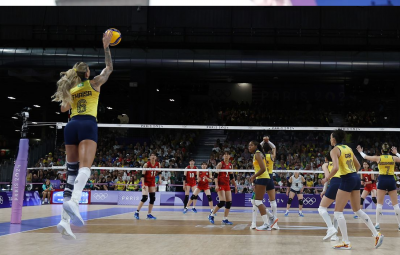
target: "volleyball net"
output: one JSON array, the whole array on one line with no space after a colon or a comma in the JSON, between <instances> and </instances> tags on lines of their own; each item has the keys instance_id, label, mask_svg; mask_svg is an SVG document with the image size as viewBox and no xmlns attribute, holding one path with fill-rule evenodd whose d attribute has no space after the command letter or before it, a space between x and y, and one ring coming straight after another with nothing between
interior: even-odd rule
<instances>
[{"instance_id":1,"label":"volleyball net","mask_svg":"<svg viewBox=\"0 0 400 255\"><path fill-rule=\"evenodd\" d=\"M218 172L232 172L237 176L251 176L254 172L251 153L246 151L249 142L253 140L261 142L264 136L269 136L270 140L276 147L276 155L272 177L279 180L292 174L298 172L316 183L324 177L322 167L326 155L332 148L329 141L330 135L333 131L340 128L346 132L345 143L350 146L362 166L364 161L356 149L357 145L361 145L367 155L381 155L380 147L383 142L388 142L390 146L400 145L400 128L348 127L301 127L279 126L229 126L205 125L110 124L99 123L99 138L97 160L91 169L105 176L115 171L123 172L129 175L143 171L155 171L151 168L143 168L143 164L149 160L150 153L155 153L161 166L157 171L175 173L177 187L182 183L181 178L190 158L194 158L197 171L203 171L200 166L203 162L207 163L208 171L217 172L216 165L221 159L226 150L230 155L233 170L218 170ZM117 131L130 129L141 130L148 137L129 137L129 132L122 133ZM64 171L66 166L55 166L51 167L28 167L29 171L48 170ZM36 122L30 126L50 125L62 130L68 123ZM107 143L119 141L117 147L107 148L102 147L102 134L105 134ZM374 174L378 174L376 162L368 162ZM370 170L365 172L361 169L358 174L371 174ZM181 151L181 157L177 161L176 156L177 151ZM400 174L396 165L395 176ZM115 136L108 136L114 132ZM203 151L208 148L208 153ZM110 157L112 166L109 165ZM117 157L119 162L115 163Z\"/></svg>"}]
</instances>

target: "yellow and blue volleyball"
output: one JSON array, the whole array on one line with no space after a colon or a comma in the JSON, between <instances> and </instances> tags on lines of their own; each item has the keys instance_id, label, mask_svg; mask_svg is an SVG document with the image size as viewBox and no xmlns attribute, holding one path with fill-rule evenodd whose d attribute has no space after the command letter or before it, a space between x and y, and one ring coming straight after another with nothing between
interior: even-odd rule
<instances>
[{"instance_id":1,"label":"yellow and blue volleyball","mask_svg":"<svg viewBox=\"0 0 400 255\"><path fill-rule=\"evenodd\" d=\"M110 46L114 46L118 45L121 41L122 37L121 38L121 33L118 29L112 28L108 29L107 32L108 30L112 31L112 35L113 34L111 39Z\"/></svg>"}]
</instances>

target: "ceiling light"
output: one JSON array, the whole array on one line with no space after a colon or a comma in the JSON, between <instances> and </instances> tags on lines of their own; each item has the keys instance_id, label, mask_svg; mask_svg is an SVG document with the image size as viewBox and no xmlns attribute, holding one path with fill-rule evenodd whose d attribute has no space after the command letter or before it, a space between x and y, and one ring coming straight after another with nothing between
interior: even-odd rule
<instances>
[{"instance_id":1,"label":"ceiling light","mask_svg":"<svg viewBox=\"0 0 400 255\"><path fill-rule=\"evenodd\" d=\"M246 87L250 85L249 83L238 83L238 86L241 87Z\"/></svg>"},{"instance_id":2,"label":"ceiling light","mask_svg":"<svg viewBox=\"0 0 400 255\"><path fill-rule=\"evenodd\" d=\"M113 108L111 107L107 107L107 109L111 110Z\"/></svg>"},{"instance_id":3,"label":"ceiling light","mask_svg":"<svg viewBox=\"0 0 400 255\"><path fill-rule=\"evenodd\" d=\"M168 99L172 102L176 101L173 99L172 99Z\"/></svg>"},{"instance_id":4,"label":"ceiling light","mask_svg":"<svg viewBox=\"0 0 400 255\"><path fill-rule=\"evenodd\" d=\"M34 105L34 107L39 108L41 107L38 105Z\"/></svg>"},{"instance_id":5,"label":"ceiling light","mask_svg":"<svg viewBox=\"0 0 400 255\"><path fill-rule=\"evenodd\" d=\"M125 116L127 114L122 114L122 116Z\"/></svg>"},{"instance_id":6,"label":"ceiling light","mask_svg":"<svg viewBox=\"0 0 400 255\"><path fill-rule=\"evenodd\" d=\"M8 97L9 99L13 100L17 99L13 97Z\"/></svg>"},{"instance_id":7,"label":"ceiling light","mask_svg":"<svg viewBox=\"0 0 400 255\"><path fill-rule=\"evenodd\" d=\"M56 112L56 114L60 114L60 112Z\"/></svg>"},{"instance_id":8,"label":"ceiling light","mask_svg":"<svg viewBox=\"0 0 400 255\"><path fill-rule=\"evenodd\" d=\"M159 89L156 89L157 92L159 92Z\"/></svg>"},{"instance_id":9,"label":"ceiling light","mask_svg":"<svg viewBox=\"0 0 400 255\"><path fill-rule=\"evenodd\" d=\"M15 117L11 117L14 119L18 119L18 118L14 116Z\"/></svg>"},{"instance_id":10,"label":"ceiling light","mask_svg":"<svg viewBox=\"0 0 400 255\"><path fill-rule=\"evenodd\" d=\"M52 126L50 126L50 128L55 128Z\"/></svg>"},{"instance_id":11,"label":"ceiling light","mask_svg":"<svg viewBox=\"0 0 400 255\"><path fill-rule=\"evenodd\" d=\"M20 130L15 130L16 132L20 132Z\"/></svg>"},{"instance_id":12,"label":"ceiling light","mask_svg":"<svg viewBox=\"0 0 400 255\"><path fill-rule=\"evenodd\" d=\"M32 122L32 124L37 124L37 122Z\"/></svg>"}]
</instances>

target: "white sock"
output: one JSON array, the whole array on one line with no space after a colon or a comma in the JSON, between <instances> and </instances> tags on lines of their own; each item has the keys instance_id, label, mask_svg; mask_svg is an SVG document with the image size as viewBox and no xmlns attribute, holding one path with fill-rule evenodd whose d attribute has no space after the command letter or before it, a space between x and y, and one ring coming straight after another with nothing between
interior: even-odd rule
<instances>
[{"instance_id":1,"label":"white sock","mask_svg":"<svg viewBox=\"0 0 400 255\"><path fill-rule=\"evenodd\" d=\"M49 199L45 198L45 202L49 201L47 200Z\"/></svg>"},{"instance_id":2,"label":"white sock","mask_svg":"<svg viewBox=\"0 0 400 255\"><path fill-rule=\"evenodd\" d=\"M382 215L382 211L383 205L381 204L377 204L376 211L376 224L379 224L381 221Z\"/></svg>"},{"instance_id":3,"label":"white sock","mask_svg":"<svg viewBox=\"0 0 400 255\"><path fill-rule=\"evenodd\" d=\"M357 215L362 219L363 219L368 228L369 228L374 236L374 237L378 235L378 233L373 224L370 218L364 211L360 210L356 212Z\"/></svg>"},{"instance_id":4,"label":"white sock","mask_svg":"<svg viewBox=\"0 0 400 255\"><path fill-rule=\"evenodd\" d=\"M267 219L269 218L267 214L263 215L262 214L262 218L265 225L268 225L269 220Z\"/></svg>"},{"instance_id":5,"label":"white sock","mask_svg":"<svg viewBox=\"0 0 400 255\"><path fill-rule=\"evenodd\" d=\"M334 216L333 219L333 225L336 230L338 229L338 223L336 218Z\"/></svg>"},{"instance_id":6,"label":"white sock","mask_svg":"<svg viewBox=\"0 0 400 255\"><path fill-rule=\"evenodd\" d=\"M347 226L345 218L343 214L343 212L334 212L334 216L336 219L338 223L338 225L342 235L342 241L348 244L349 243L347 230Z\"/></svg>"},{"instance_id":7,"label":"white sock","mask_svg":"<svg viewBox=\"0 0 400 255\"><path fill-rule=\"evenodd\" d=\"M266 210L266 215L269 217L273 217L273 215L267 208Z\"/></svg>"},{"instance_id":8,"label":"white sock","mask_svg":"<svg viewBox=\"0 0 400 255\"><path fill-rule=\"evenodd\" d=\"M228 220L228 218L227 217L223 217L223 220Z\"/></svg>"},{"instance_id":9,"label":"white sock","mask_svg":"<svg viewBox=\"0 0 400 255\"><path fill-rule=\"evenodd\" d=\"M70 217L67 212L63 209L62 210L61 217L62 221L64 221L68 223L70 223Z\"/></svg>"},{"instance_id":10,"label":"white sock","mask_svg":"<svg viewBox=\"0 0 400 255\"><path fill-rule=\"evenodd\" d=\"M302 213L301 209L300 211L299 209L299 213Z\"/></svg>"},{"instance_id":11,"label":"white sock","mask_svg":"<svg viewBox=\"0 0 400 255\"><path fill-rule=\"evenodd\" d=\"M286 213L289 213L289 210L286 210Z\"/></svg>"},{"instance_id":12,"label":"white sock","mask_svg":"<svg viewBox=\"0 0 400 255\"><path fill-rule=\"evenodd\" d=\"M255 224L257 220L257 207L254 205L253 204L252 211L252 223L253 223Z\"/></svg>"},{"instance_id":13,"label":"white sock","mask_svg":"<svg viewBox=\"0 0 400 255\"><path fill-rule=\"evenodd\" d=\"M270 202L272 212L275 217L278 218L277 215L277 204L275 200Z\"/></svg>"},{"instance_id":14,"label":"white sock","mask_svg":"<svg viewBox=\"0 0 400 255\"><path fill-rule=\"evenodd\" d=\"M79 202L81 198L82 192L82 191L86 185L87 181L89 178L91 173L89 168L85 167L79 169L79 172L75 180L74 187L74 189L72 193L72 199Z\"/></svg>"},{"instance_id":15,"label":"white sock","mask_svg":"<svg viewBox=\"0 0 400 255\"><path fill-rule=\"evenodd\" d=\"M321 217L322 217L326 224L328 228L332 228L333 227L331 219L329 215L326 207L321 207L321 205L318 209L318 211Z\"/></svg>"},{"instance_id":16,"label":"white sock","mask_svg":"<svg viewBox=\"0 0 400 255\"><path fill-rule=\"evenodd\" d=\"M395 213L395 215L397 219L399 226L400 224L400 209L398 204L397 204L393 206Z\"/></svg>"}]
</instances>

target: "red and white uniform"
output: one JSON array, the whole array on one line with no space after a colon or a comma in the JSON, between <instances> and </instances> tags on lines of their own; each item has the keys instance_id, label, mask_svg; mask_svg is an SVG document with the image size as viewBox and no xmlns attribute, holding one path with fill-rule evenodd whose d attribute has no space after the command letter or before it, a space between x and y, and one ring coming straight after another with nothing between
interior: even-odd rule
<instances>
[{"instance_id":1,"label":"red and white uniform","mask_svg":"<svg viewBox=\"0 0 400 255\"><path fill-rule=\"evenodd\" d=\"M364 190L368 191L369 192L370 192L375 189L376 190L377 188L376 183L372 183L370 184L364 185ZM372 178L371 174L362 174L363 181L365 182L369 182L373 179ZM371 169L367 170L372 172L372 170Z\"/></svg>"},{"instance_id":2,"label":"red and white uniform","mask_svg":"<svg viewBox=\"0 0 400 255\"><path fill-rule=\"evenodd\" d=\"M188 186L192 187L196 186L196 179L197 171L191 171L187 171L186 176L186 186ZM195 166L192 168L189 167L191 166L187 166L187 168L188 170L191 169L197 169L197 167Z\"/></svg>"},{"instance_id":3,"label":"red and white uniform","mask_svg":"<svg viewBox=\"0 0 400 255\"><path fill-rule=\"evenodd\" d=\"M156 176L159 174L159 171L146 171L145 174L144 178L145 182L145 186L151 187L155 187L156 186L155 181ZM151 163L149 160L147 163L147 168L152 168L157 169L155 168L160 168L159 162L156 162L155 165L151 165Z\"/></svg>"},{"instance_id":4,"label":"red and white uniform","mask_svg":"<svg viewBox=\"0 0 400 255\"><path fill-rule=\"evenodd\" d=\"M210 178L209 171L203 171L205 172L200 172L199 175L200 179L201 179L199 183L198 184L197 188L200 190L205 190L209 189L209 183L208 179Z\"/></svg>"},{"instance_id":5,"label":"red and white uniform","mask_svg":"<svg viewBox=\"0 0 400 255\"><path fill-rule=\"evenodd\" d=\"M231 172L220 172L218 175L218 181L219 191L223 191L222 190L226 191L230 191L230 179L229 174L231 174ZM223 160L221 163L221 170L227 170L232 169L232 167L231 163L226 164Z\"/></svg>"}]
</instances>

